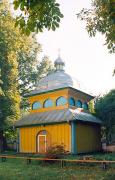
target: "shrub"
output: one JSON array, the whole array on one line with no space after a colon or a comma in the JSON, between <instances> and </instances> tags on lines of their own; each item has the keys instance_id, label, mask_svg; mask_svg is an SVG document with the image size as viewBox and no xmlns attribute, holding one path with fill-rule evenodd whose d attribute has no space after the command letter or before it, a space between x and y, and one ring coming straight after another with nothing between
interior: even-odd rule
<instances>
[{"instance_id":1,"label":"shrub","mask_svg":"<svg viewBox=\"0 0 115 180\"><path fill-rule=\"evenodd\" d=\"M69 152L65 150L65 146L62 144L60 145L50 146L47 150L46 154L46 158L59 159L63 157L65 157L63 156Z\"/></svg>"}]
</instances>

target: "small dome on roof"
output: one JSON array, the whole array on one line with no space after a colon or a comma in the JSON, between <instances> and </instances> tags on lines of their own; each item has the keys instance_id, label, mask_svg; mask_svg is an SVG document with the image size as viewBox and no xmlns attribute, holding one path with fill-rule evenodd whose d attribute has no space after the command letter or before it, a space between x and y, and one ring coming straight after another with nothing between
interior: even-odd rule
<instances>
[{"instance_id":1,"label":"small dome on roof","mask_svg":"<svg viewBox=\"0 0 115 180\"><path fill-rule=\"evenodd\" d=\"M61 59L60 54L56 60L55 60L54 64L56 68L57 69L53 72L44 77L37 82L35 90L34 90L29 94L33 94L45 92L52 90L68 87L70 87L74 88L78 90L85 91L81 87L81 83L79 83L79 81L68 74L64 72L63 68L65 65L64 61Z\"/></svg>"},{"instance_id":2,"label":"small dome on roof","mask_svg":"<svg viewBox=\"0 0 115 180\"><path fill-rule=\"evenodd\" d=\"M61 59L60 54L56 60L55 59L54 66L55 66L57 71L63 71L64 69L65 64L63 60Z\"/></svg>"},{"instance_id":3,"label":"small dome on roof","mask_svg":"<svg viewBox=\"0 0 115 180\"><path fill-rule=\"evenodd\" d=\"M65 65L65 64L61 57L59 55L58 58L55 60L54 65L58 64L62 64Z\"/></svg>"}]
</instances>

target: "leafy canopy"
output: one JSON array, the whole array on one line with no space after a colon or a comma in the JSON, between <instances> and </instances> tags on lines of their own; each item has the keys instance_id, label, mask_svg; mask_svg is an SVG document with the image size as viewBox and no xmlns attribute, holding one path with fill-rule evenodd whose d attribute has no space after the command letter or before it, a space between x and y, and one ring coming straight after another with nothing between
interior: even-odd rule
<instances>
[{"instance_id":1,"label":"leafy canopy","mask_svg":"<svg viewBox=\"0 0 115 180\"><path fill-rule=\"evenodd\" d=\"M98 116L102 119L103 123L103 124L106 128L106 132L107 142L110 143L111 141L111 136L115 129L114 130L115 126L115 88L113 91L112 89L109 93L102 97L97 98L95 105L95 111Z\"/></svg>"},{"instance_id":2,"label":"leafy canopy","mask_svg":"<svg viewBox=\"0 0 115 180\"><path fill-rule=\"evenodd\" d=\"M115 0L92 0L92 8L90 9L82 9L80 13L77 14L77 17L81 20L87 21L86 22L86 29L89 34L91 37L96 35L97 32L99 32L105 35L105 44L109 50L110 53L115 53Z\"/></svg>"},{"instance_id":3,"label":"leafy canopy","mask_svg":"<svg viewBox=\"0 0 115 180\"><path fill-rule=\"evenodd\" d=\"M0 134L2 131L2 138L4 132L8 134L8 133L15 122L15 121L19 119L20 115L20 108L26 108L27 106L26 102L23 96L25 93L30 91L34 87L35 87L36 80L39 81L39 78L48 73L52 69L50 60L46 56L42 61L38 61L38 55L41 51L41 47L39 43L37 43L34 36L26 36L25 34L21 34L19 27L15 27L15 19L13 19L11 15L8 11L4 11L4 6L0 6ZM1 134L0 136L0 143L1 141Z\"/></svg>"},{"instance_id":4,"label":"leafy canopy","mask_svg":"<svg viewBox=\"0 0 115 180\"><path fill-rule=\"evenodd\" d=\"M14 0L14 8L16 11L19 7L22 12L21 15L18 16L16 20L16 25L19 25L23 32L24 33L29 34L32 32L42 32L44 29L45 28L49 30L51 29L54 31L59 27L60 19L64 17L63 16L61 12L60 13L59 4L55 2L57 1L55 0L33 0L35 1L29 0Z\"/></svg>"}]
</instances>

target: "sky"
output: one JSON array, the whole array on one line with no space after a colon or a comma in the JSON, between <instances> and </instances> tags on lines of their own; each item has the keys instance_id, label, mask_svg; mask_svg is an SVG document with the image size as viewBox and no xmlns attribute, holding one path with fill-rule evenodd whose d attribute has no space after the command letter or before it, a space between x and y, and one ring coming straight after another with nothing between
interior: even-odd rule
<instances>
[{"instance_id":1,"label":"sky","mask_svg":"<svg viewBox=\"0 0 115 180\"><path fill-rule=\"evenodd\" d=\"M53 62L54 62L58 55L58 49L60 48L61 50L60 55L61 53L61 57L65 62L65 71L80 81L83 86L90 92L96 95L107 93L109 90L115 88L115 77L112 76L113 69L115 68L115 55L111 54L109 54L107 49L104 45L105 41L104 36L100 35L102 34L97 34L97 36L92 38L90 38L85 28L85 24L84 22L77 19L76 13L77 13L83 8L89 8L91 4L91 0L59 0L56 2L60 3L60 7L62 14L63 12L64 17L61 21L60 26L56 31L48 31L46 30L42 33L38 33L37 38L38 42L42 45L42 56L47 55L49 56L52 61Z\"/></svg>"}]
</instances>

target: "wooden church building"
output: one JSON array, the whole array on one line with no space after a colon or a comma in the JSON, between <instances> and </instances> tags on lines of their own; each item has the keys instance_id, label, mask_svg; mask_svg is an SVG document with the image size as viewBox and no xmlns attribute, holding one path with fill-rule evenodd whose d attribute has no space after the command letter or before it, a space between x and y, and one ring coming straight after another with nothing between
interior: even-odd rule
<instances>
[{"instance_id":1,"label":"wooden church building","mask_svg":"<svg viewBox=\"0 0 115 180\"><path fill-rule=\"evenodd\" d=\"M63 144L66 150L73 154L83 153L90 152L99 151L101 146L101 142L100 131L101 121L93 115L89 113L88 106L89 101L93 99L93 96L81 90L78 82L64 71L64 67L65 65L63 61L60 56L56 59L54 64L56 68L55 72L49 74L40 80L36 86L36 89L26 96L28 96L29 103L31 104L31 111L29 115L22 117L22 119L18 121L15 125L19 130L19 151L22 153L45 153L50 146L59 145Z\"/></svg>"}]
</instances>

